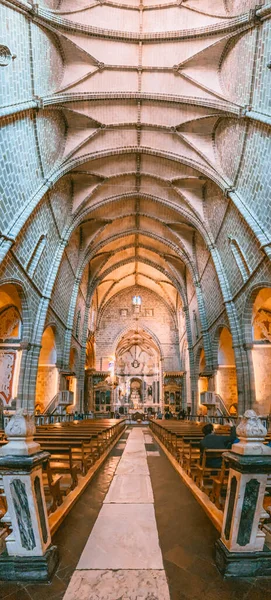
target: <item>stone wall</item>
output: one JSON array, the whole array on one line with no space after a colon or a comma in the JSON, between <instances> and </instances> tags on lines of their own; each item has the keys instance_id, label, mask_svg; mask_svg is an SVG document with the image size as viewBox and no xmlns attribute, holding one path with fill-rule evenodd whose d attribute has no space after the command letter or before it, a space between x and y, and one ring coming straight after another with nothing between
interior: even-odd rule
<instances>
[{"instance_id":1,"label":"stone wall","mask_svg":"<svg viewBox=\"0 0 271 600\"><path fill-rule=\"evenodd\" d=\"M236 373L236 368L229 366L220 366L218 370L216 375L217 379L217 391L220 395L228 408L233 404L238 402L237 386Z\"/></svg>"},{"instance_id":2,"label":"stone wall","mask_svg":"<svg viewBox=\"0 0 271 600\"><path fill-rule=\"evenodd\" d=\"M159 340L159 344L163 360L163 371L178 371L180 368L180 362L177 327L173 317L170 313L167 307L156 294L143 288L138 287L138 292L142 298L142 306L140 315L133 314L132 303L132 298L133 290L124 291L108 302L104 309L99 322L96 338L96 370L107 370L108 364L115 352L117 343L124 333L137 327L142 329L154 336L154 340ZM153 317L148 317L144 316L145 307L154 311ZM128 308L128 316L122 317L119 310ZM100 367L102 358L102 369Z\"/></svg>"},{"instance_id":3,"label":"stone wall","mask_svg":"<svg viewBox=\"0 0 271 600\"><path fill-rule=\"evenodd\" d=\"M53 398L57 392L58 375L56 367L52 366L39 366L37 375L36 390L36 403L44 410L49 403Z\"/></svg>"},{"instance_id":4,"label":"stone wall","mask_svg":"<svg viewBox=\"0 0 271 600\"><path fill-rule=\"evenodd\" d=\"M254 346L252 353L253 365L255 377L255 381L256 391L255 389L256 401L255 406L261 414L265 416L271 414L271 385L270 380L271 358L271 348L269 347Z\"/></svg>"}]
</instances>

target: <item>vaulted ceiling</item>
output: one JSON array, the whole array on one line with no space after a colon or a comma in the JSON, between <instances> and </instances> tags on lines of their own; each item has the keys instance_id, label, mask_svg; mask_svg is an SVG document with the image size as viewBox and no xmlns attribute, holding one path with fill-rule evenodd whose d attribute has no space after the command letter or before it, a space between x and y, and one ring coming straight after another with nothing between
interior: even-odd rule
<instances>
[{"instance_id":1,"label":"vaulted ceiling","mask_svg":"<svg viewBox=\"0 0 271 600\"><path fill-rule=\"evenodd\" d=\"M193 258L193 241L195 232L206 238L211 235L203 208L207 182L213 182L223 190L233 185L224 172L221 156L217 151L217 138L220 124L227 126L228 120L242 118L242 108L231 95L225 81L224 66L229 47L254 25L251 12L228 14L224 0L183 0L172 1L140 0L84 2L77 0L63 0L57 11L39 7L38 16L57 38L63 58L63 76L54 94L43 99L44 108L61 111L66 123L66 141L61 163L61 173L72 180L74 226L80 227L80 239L98 291L99 304L103 306L112 296L128 286L141 285L155 291L174 309L177 291Z\"/></svg>"}]
</instances>

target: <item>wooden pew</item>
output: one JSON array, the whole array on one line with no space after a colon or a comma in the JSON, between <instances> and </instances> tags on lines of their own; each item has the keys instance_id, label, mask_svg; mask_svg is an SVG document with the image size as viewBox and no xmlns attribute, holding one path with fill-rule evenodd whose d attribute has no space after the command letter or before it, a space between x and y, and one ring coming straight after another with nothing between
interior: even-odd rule
<instances>
[{"instance_id":1,"label":"wooden pew","mask_svg":"<svg viewBox=\"0 0 271 600\"><path fill-rule=\"evenodd\" d=\"M78 471L84 475L85 475L91 465L94 461L92 457L93 454L88 445L84 442L80 440L68 439L68 440L58 437L56 439L53 437L48 441L38 438L35 440L40 444L42 449L51 452L56 446L59 448L71 448L73 461L77 464Z\"/></svg>"},{"instance_id":2,"label":"wooden pew","mask_svg":"<svg viewBox=\"0 0 271 600\"><path fill-rule=\"evenodd\" d=\"M208 466L208 460L213 459L223 459L223 453L227 451L227 449L205 449L203 453L202 459L202 463L197 465L195 471L195 481L200 488L204 491L208 491L212 485L214 477L217 477L221 469L221 463L218 467L212 466Z\"/></svg>"},{"instance_id":3,"label":"wooden pew","mask_svg":"<svg viewBox=\"0 0 271 600\"><path fill-rule=\"evenodd\" d=\"M61 488L62 475L55 474L53 473L50 464L49 459L43 466L43 481L45 496L47 507L48 513L54 512L62 503L63 499L63 494Z\"/></svg>"},{"instance_id":4,"label":"wooden pew","mask_svg":"<svg viewBox=\"0 0 271 600\"><path fill-rule=\"evenodd\" d=\"M89 469L114 440L125 428L126 424L125 419L119 419L113 420L108 419L97 422L90 420L43 425L37 427L35 439L40 445L42 450L50 452L50 458L43 466L43 479L47 506L49 512L53 512L62 502L65 495L75 488L78 482L78 473L85 475ZM7 443L4 432L0 432L0 446Z\"/></svg>"},{"instance_id":5,"label":"wooden pew","mask_svg":"<svg viewBox=\"0 0 271 600\"><path fill-rule=\"evenodd\" d=\"M43 449L47 449L50 454L50 468L52 474L63 475L68 475L70 479L69 485L67 487L66 491L69 491L75 488L78 482L78 473L80 468L77 462L73 459L72 452L72 448L65 445L55 443L49 446L44 445ZM62 483L64 483L64 478L62 478Z\"/></svg>"},{"instance_id":6,"label":"wooden pew","mask_svg":"<svg viewBox=\"0 0 271 600\"><path fill-rule=\"evenodd\" d=\"M72 446L73 456L80 464L80 470L84 475L90 467L100 455L101 451L99 446L97 447L97 436L86 435L86 436L59 434L52 433L49 438L43 434L38 434L35 439L43 448L49 450L51 444L60 444L64 446Z\"/></svg>"},{"instance_id":7,"label":"wooden pew","mask_svg":"<svg viewBox=\"0 0 271 600\"><path fill-rule=\"evenodd\" d=\"M196 468L200 462L200 456L201 458L200 449L200 439L192 439L194 440L189 440L188 444L184 445L183 450L183 454L182 465L184 469L190 477L193 477L196 471Z\"/></svg>"},{"instance_id":8,"label":"wooden pew","mask_svg":"<svg viewBox=\"0 0 271 600\"><path fill-rule=\"evenodd\" d=\"M218 475L213 478L213 485L210 491L210 498L218 508L222 509L225 500L227 488L229 472L229 466L227 458L223 456L222 459L222 465Z\"/></svg>"}]
</instances>

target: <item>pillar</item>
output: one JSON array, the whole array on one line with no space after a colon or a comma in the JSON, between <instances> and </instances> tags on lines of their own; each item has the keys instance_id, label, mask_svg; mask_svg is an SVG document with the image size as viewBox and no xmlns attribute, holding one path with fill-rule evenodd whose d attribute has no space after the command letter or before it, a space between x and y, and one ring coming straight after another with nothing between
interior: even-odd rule
<instances>
[{"instance_id":1,"label":"pillar","mask_svg":"<svg viewBox=\"0 0 271 600\"><path fill-rule=\"evenodd\" d=\"M264 576L271 576L271 552L265 545L265 533L259 528L260 520L267 516L263 508L263 502L267 481L267 476L271 471L271 448L264 445L263 442L267 432L260 419L253 410L247 410L240 424L237 428L237 432L240 442L233 445L231 451L226 454L230 469L221 538L216 543L216 564L221 573L227 577Z\"/></svg>"},{"instance_id":2,"label":"pillar","mask_svg":"<svg viewBox=\"0 0 271 600\"><path fill-rule=\"evenodd\" d=\"M27 581L50 581L58 563L58 552L56 546L51 545L51 539L44 493L42 474L42 464L48 460L50 454L40 450L40 445L33 440L35 429L33 417L25 413L21 408L10 420L5 431L9 442L0 449L0 474L3 479L3 486L7 504L7 512L1 520L9 525L11 532L6 539L6 551L0 555L0 580Z\"/></svg>"}]
</instances>

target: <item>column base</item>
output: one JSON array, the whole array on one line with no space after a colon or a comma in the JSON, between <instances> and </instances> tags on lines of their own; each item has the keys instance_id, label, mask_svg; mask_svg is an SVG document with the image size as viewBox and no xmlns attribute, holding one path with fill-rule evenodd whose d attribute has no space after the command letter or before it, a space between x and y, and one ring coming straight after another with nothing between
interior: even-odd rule
<instances>
[{"instance_id":1,"label":"column base","mask_svg":"<svg viewBox=\"0 0 271 600\"><path fill-rule=\"evenodd\" d=\"M56 546L51 545L47 550L43 556L19 557L21 556L9 556L5 550L0 556L0 580L19 581L49 582L54 574L59 562L59 557L58 550Z\"/></svg>"},{"instance_id":2,"label":"column base","mask_svg":"<svg viewBox=\"0 0 271 600\"><path fill-rule=\"evenodd\" d=\"M243 577L256 577L267 576L271 577L271 551L265 546L263 551L251 553L245 552L240 553L238 552L229 552L229 551L220 539L215 542L215 559L216 565L221 574L226 578Z\"/></svg>"}]
</instances>

